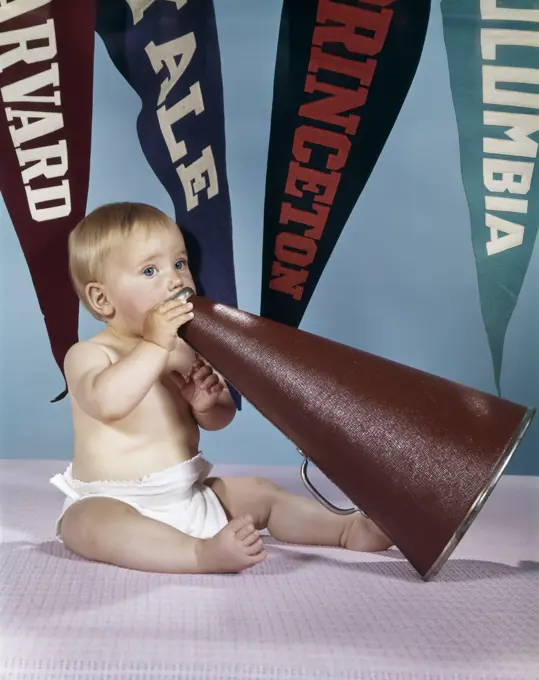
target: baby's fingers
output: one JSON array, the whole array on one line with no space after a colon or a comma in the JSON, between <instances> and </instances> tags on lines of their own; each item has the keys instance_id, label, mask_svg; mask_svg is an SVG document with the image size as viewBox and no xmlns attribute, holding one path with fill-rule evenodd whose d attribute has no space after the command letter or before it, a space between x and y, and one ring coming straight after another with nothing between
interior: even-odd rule
<instances>
[{"instance_id":1,"label":"baby's fingers","mask_svg":"<svg viewBox=\"0 0 539 680\"><path fill-rule=\"evenodd\" d=\"M155 305L153 309L158 312L164 314L178 307L187 305L187 304L176 299L169 299L160 302Z\"/></svg>"},{"instance_id":2,"label":"baby's fingers","mask_svg":"<svg viewBox=\"0 0 539 680\"><path fill-rule=\"evenodd\" d=\"M187 316L193 317L194 315L192 311L193 307L192 303L182 304L178 304L176 300L175 305L171 308L164 308L164 313L169 320L172 320L184 315Z\"/></svg>"},{"instance_id":3,"label":"baby's fingers","mask_svg":"<svg viewBox=\"0 0 539 680\"><path fill-rule=\"evenodd\" d=\"M216 387L220 385L218 376L212 373L212 374L204 380L200 385L201 389L214 392L216 391Z\"/></svg>"},{"instance_id":4,"label":"baby's fingers","mask_svg":"<svg viewBox=\"0 0 539 680\"><path fill-rule=\"evenodd\" d=\"M204 365L203 366L193 371L193 378L198 385L202 385L205 380L212 376L213 373L211 367Z\"/></svg>"},{"instance_id":5,"label":"baby's fingers","mask_svg":"<svg viewBox=\"0 0 539 680\"><path fill-rule=\"evenodd\" d=\"M187 383L188 379L183 376L180 372L176 371L171 371L170 375L179 388L183 388Z\"/></svg>"}]
</instances>

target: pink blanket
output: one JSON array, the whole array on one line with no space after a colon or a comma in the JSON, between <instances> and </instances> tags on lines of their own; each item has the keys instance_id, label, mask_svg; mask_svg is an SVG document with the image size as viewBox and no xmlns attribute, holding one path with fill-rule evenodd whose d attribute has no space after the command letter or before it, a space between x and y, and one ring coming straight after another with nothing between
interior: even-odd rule
<instances>
[{"instance_id":1,"label":"pink blanket","mask_svg":"<svg viewBox=\"0 0 539 680\"><path fill-rule=\"evenodd\" d=\"M422 583L396 549L379 555L367 555L331 549L279 545L267 536L269 558L261 566L237 576L177 576L141 573L88 562L74 556L54 539L54 522L63 502L61 496L48 482L49 477L65 467L65 461L0 461L1 570L0 633L0 678L23 680L118 680L239 679L290 680L322 678L400 680L530 680L539 678L539 478L504 477L436 582ZM290 489L305 494L297 468L253 468L216 466L215 474L262 474ZM334 502L342 502L340 493L313 471L313 476Z\"/></svg>"}]
</instances>

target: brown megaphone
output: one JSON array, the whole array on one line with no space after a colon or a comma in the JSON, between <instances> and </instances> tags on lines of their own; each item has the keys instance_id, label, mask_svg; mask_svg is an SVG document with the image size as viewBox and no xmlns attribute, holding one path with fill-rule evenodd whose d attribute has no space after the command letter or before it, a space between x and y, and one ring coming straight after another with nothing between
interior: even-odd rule
<instances>
[{"instance_id":1,"label":"brown megaphone","mask_svg":"<svg viewBox=\"0 0 539 680\"><path fill-rule=\"evenodd\" d=\"M304 457L301 476L312 493L332 511L344 513L363 511L387 534L425 581L440 570L471 524L501 476L530 423L535 411L491 395L271 320L195 295L191 289L185 287L177 296L194 304L195 317L178 331L179 335L222 374L253 406L295 444ZM350 510L340 510L324 499L312 486L305 472L309 459L357 506Z\"/></svg>"}]
</instances>

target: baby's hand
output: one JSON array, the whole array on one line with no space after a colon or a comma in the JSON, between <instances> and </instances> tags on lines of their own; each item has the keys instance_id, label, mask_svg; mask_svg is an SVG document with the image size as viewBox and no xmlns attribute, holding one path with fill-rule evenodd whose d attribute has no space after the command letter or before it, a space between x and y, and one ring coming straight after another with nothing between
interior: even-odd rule
<instances>
[{"instance_id":1,"label":"baby's hand","mask_svg":"<svg viewBox=\"0 0 539 680\"><path fill-rule=\"evenodd\" d=\"M192 303L186 303L173 299L159 304L149 311L145 319L142 334L144 339L160 346L168 351L172 351L176 347L177 341L177 331L179 327L192 319L194 315L192 311L193 307Z\"/></svg>"},{"instance_id":2,"label":"baby's hand","mask_svg":"<svg viewBox=\"0 0 539 680\"><path fill-rule=\"evenodd\" d=\"M182 395L191 406L194 411L200 414L207 412L215 405L223 391L224 387L217 374L213 371L212 367L198 356L191 368L190 373L186 378L174 370L171 375L178 387Z\"/></svg>"}]
</instances>

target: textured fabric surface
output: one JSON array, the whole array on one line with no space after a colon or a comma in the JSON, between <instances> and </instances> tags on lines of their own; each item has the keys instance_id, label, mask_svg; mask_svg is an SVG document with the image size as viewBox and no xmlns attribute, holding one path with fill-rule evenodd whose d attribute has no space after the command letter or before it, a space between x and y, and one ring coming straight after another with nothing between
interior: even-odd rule
<instances>
[{"instance_id":1,"label":"textured fabric surface","mask_svg":"<svg viewBox=\"0 0 539 680\"><path fill-rule=\"evenodd\" d=\"M504 477L437 580L424 584L396 549L374 556L333 549L281 545L266 537L269 558L261 565L240 575L215 576L146 574L88 562L70 554L54 537L54 522L64 499L47 480L65 465L65 461L0 461L1 543L0 678L18 680L227 679L301 680L313 678L403 680L528 680L539 678L539 478ZM262 474L290 489L306 495L296 468L253 468L215 466L214 474ZM313 469L312 478L333 502L346 503L338 491Z\"/></svg>"}]
</instances>

